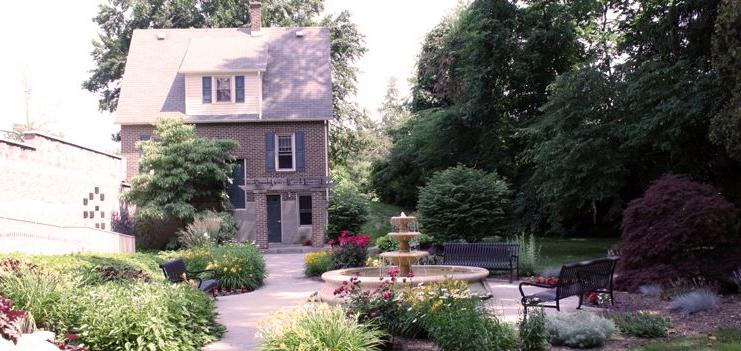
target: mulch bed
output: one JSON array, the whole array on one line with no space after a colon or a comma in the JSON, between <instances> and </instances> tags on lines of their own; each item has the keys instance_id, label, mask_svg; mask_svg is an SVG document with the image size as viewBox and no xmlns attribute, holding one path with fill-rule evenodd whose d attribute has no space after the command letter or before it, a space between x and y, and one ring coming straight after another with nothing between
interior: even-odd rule
<instances>
[{"instance_id":1,"label":"mulch bed","mask_svg":"<svg viewBox=\"0 0 741 351\"><path fill-rule=\"evenodd\" d=\"M721 296L717 310L705 311L689 315L668 310L668 302L657 297L647 297L637 294L622 292L615 292L616 305L607 307L604 312L612 312L646 311L658 313L670 317L672 326L669 330L667 339L685 336L691 336L706 335L720 328L741 328L741 294ZM612 351L623 350L639 346L648 343L660 341L663 339L645 339L627 336L616 332L608 344L603 347L591 350ZM567 347L551 347L550 350L575 350Z\"/></svg>"},{"instance_id":2,"label":"mulch bed","mask_svg":"<svg viewBox=\"0 0 741 351\"><path fill-rule=\"evenodd\" d=\"M243 294L248 293L254 291L248 288L239 288L237 289L215 289L209 292L209 294L213 297L221 297L226 296Z\"/></svg>"}]
</instances>

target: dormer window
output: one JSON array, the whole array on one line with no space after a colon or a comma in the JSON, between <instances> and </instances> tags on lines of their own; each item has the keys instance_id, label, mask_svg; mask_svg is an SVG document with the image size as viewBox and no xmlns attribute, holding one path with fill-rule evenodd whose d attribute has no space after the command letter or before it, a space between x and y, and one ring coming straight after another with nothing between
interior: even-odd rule
<instances>
[{"instance_id":1,"label":"dormer window","mask_svg":"<svg viewBox=\"0 0 741 351\"><path fill-rule=\"evenodd\" d=\"M232 102L231 81L231 77L216 77L216 102Z\"/></svg>"},{"instance_id":2,"label":"dormer window","mask_svg":"<svg viewBox=\"0 0 741 351\"><path fill-rule=\"evenodd\" d=\"M244 76L202 76L202 103L209 104L213 102L220 103L245 103L245 96Z\"/></svg>"}]
</instances>

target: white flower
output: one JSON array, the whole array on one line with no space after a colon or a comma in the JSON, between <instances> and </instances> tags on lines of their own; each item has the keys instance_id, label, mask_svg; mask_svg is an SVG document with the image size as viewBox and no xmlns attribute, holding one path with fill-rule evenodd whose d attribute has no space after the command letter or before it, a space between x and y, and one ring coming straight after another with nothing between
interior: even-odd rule
<instances>
[{"instance_id":1,"label":"white flower","mask_svg":"<svg viewBox=\"0 0 741 351\"><path fill-rule=\"evenodd\" d=\"M206 232L204 232L203 235L206 239L209 239L209 234Z\"/></svg>"}]
</instances>

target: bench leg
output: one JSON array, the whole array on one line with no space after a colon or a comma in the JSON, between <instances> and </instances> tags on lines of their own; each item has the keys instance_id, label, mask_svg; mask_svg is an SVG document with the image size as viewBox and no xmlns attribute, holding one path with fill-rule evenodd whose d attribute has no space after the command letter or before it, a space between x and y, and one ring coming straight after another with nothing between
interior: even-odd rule
<instances>
[{"instance_id":1,"label":"bench leg","mask_svg":"<svg viewBox=\"0 0 741 351\"><path fill-rule=\"evenodd\" d=\"M579 294L579 303L577 309L580 309L582 305L583 301L584 294L583 296L583 294Z\"/></svg>"}]
</instances>

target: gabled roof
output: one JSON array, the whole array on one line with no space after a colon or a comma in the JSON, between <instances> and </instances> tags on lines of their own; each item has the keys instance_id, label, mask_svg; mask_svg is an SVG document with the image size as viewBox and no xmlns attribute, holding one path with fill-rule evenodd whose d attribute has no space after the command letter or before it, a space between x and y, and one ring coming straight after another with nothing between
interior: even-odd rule
<instances>
[{"instance_id":1,"label":"gabled roof","mask_svg":"<svg viewBox=\"0 0 741 351\"><path fill-rule=\"evenodd\" d=\"M188 121L238 121L257 120L257 115L203 116L186 116L185 111L185 72L214 73L243 70L262 70L263 84L262 120L317 120L333 118L329 33L328 28L316 27L289 28L285 27L266 27L257 35L251 35L247 28L173 29L146 29L134 31L128 55L115 121L120 124L150 124L160 117L179 116Z\"/></svg>"}]
</instances>

